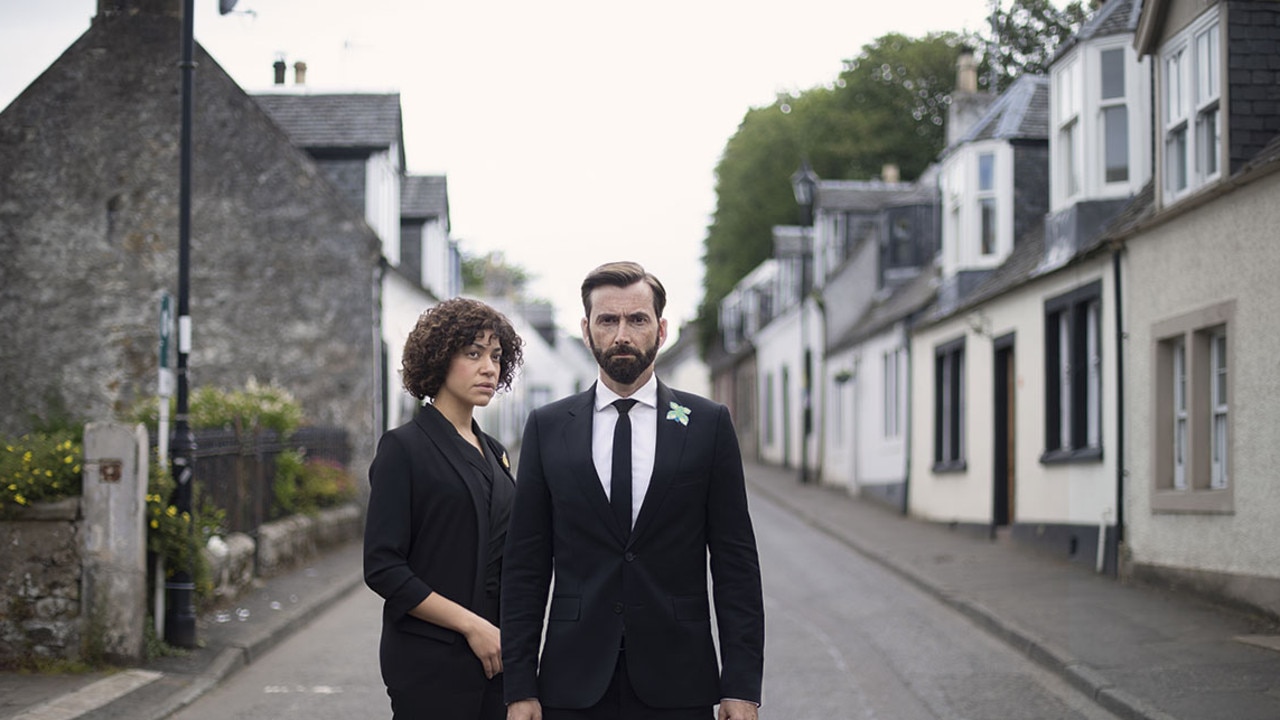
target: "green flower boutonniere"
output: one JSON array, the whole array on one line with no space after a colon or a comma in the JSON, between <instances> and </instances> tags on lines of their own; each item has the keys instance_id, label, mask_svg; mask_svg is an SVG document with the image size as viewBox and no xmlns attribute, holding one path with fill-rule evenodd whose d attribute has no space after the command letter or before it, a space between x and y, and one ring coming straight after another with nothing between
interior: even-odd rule
<instances>
[{"instance_id":1,"label":"green flower boutonniere","mask_svg":"<svg viewBox=\"0 0 1280 720\"><path fill-rule=\"evenodd\" d=\"M666 414L666 419L676 421L683 425L687 426L689 422L689 416L691 413L691 409L680 405L674 401L670 403L671 410Z\"/></svg>"}]
</instances>

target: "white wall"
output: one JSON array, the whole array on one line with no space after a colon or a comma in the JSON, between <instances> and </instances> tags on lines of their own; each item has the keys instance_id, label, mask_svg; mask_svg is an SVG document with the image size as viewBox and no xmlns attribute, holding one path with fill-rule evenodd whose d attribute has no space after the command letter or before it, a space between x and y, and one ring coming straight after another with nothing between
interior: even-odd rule
<instances>
[{"instance_id":1,"label":"white wall","mask_svg":"<svg viewBox=\"0 0 1280 720\"><path fill-rule=\"evenodd\" d=\"M387 150L373 153L366 162L365 219L382 240L384 257L393 265L400 265L400 204L401 172L398 146L394 145Z\"/></svg>"},{"instance_id":2,"label":"white wall","mask_svg":"<svg viewBox=\"0 0 1280 720\"><path fill-rule=\"evenodd\" d=\"M994 339L1015 332L1015 471L1013 522L1096 525L1107 515L1116 521L1116 357L1113 290L1109 255L1045 278L936 326L918 330L912 341L912 472L908 503L912 514L940 521L957 521L985 524L991 521L994 466ZM1101 403L1102 461L1048 465L1041 463L1045 440L1045 301L1096 281L1101 280L1102 399ZM963 445L966 468L960 472L934 473L934 347L965 336Z\"/></svg>"},{"instance_id":3,"label":"white wall","mask_svg":"<svg viewBox=\"0 0 1280 720\"><path fill-rule=\"evenodd\" d=\"M435 299L397 272L385 272L382 285L382 339L388 349L387 363L382 373L388 386L388 405L387 409L388 429L396 427L411 419L414 400L402 387L400 368L406 338L416 324L422 312L437 303Z\"/></svg>"}]
</instances>

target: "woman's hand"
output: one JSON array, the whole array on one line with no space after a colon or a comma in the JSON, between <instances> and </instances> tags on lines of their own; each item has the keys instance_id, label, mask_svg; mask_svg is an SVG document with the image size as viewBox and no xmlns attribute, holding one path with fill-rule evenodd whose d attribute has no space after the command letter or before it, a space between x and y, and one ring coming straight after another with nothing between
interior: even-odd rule
<instances>
[{"instance_id":1,"label":"woman's hand","mask_svg":"<svg viewBox=\"0 0 1280 720\"><path fill-rule=\"evenodd\" d=\"M502 671L502 663L500 637L499 629L479 616L475 616L475 622L463 633L474 655L481 661L487 678L491 679Z\"/></svg>"}]
</instances>

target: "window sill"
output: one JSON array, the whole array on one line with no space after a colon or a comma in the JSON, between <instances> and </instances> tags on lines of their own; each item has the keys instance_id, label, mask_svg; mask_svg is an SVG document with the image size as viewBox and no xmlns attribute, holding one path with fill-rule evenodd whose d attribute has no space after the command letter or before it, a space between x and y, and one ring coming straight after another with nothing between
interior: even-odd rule
<instances>
[{"instance_id":1,"label":"window sill","mask_svg":"<svg viewBox=\"0 0 1280 720\"><path fill-rule=\"evenodd\" d=\"M933 473L938 474L956 474L966 472L967 468L965 460L961 460L943 461L935 461L932 468Z\"/></svg>"},{"instance_id":2,"label":"window sill","mask_svg":"<svg viewBox=\"0 0 1280 720\"><path fill-rule=\"evenodd\" d=\"M1093 463L1101 462L1103 458L1102 447L1067 449L1054 449L1043 452L1040 458L1040 463L1046 465Z\"/></svg>"},{"instance_id":3,"label":"window sill","mask_svg":"<svg viewBox=\"0 0 1280 720\"><path fill-rule=\"evenodd\" d=\"M1234 514L1233 492L1230 488L1218 489L1197 489L1184 490L1158 489L1151 495L1151 511L1156 514L1182 514L1227 515Z\"/></svg>"}]
</instances>

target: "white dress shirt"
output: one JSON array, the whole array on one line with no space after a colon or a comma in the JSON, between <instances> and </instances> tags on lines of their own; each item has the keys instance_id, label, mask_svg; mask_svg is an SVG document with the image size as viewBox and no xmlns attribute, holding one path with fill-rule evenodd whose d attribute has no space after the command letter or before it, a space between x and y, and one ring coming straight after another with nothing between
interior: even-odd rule
<instances>
[{"instance_id":1,"label":"white dress shirt","mask_svg":"<svg viewBox=\"0 0 1280 720\"><path fill-rule=\"evenodd\" d=\"M649 485L655 463L657 427L657 380L654 374L648 382L628 398L638 401L628 413L631 419L632 471L632 523L633 527ZM621 397L608 388L602 381L597 381L593 421L592 452L594 464L606 495L611 498L613 436L619 413L611 404Z\"/></svg>"}]
</instances>

